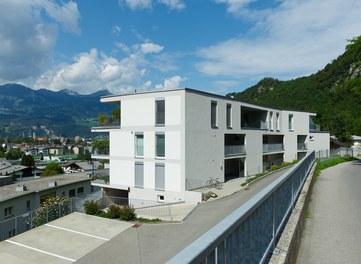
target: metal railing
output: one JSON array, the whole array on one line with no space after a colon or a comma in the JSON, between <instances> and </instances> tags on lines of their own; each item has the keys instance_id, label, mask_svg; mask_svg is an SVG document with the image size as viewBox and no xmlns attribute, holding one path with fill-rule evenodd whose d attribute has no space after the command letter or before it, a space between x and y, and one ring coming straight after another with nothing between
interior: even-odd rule
<instances>
[{"instance_id":1,"label":"metal railing","mask_svg":"<svg viewBox=\"0 0 361 264\"><path fill-rule=\"evenodd\" d=\"M112 204L123 205L129 205L133 207L138 215L146 216L154 218L160 217L161 218L173 218L172 211L172 207L174 204L178 204L181 202L172 203L168 203L149 200L136 199L124 198L120 197L102 196L97 202L100 206L103 209L107 207Z\"/></svg>"},{"instance_id":2,"label":"metal railing","mask_svg":"<svg viewBox=\"0 0 361 264\"><path fill-rule=\"evenodd\" d=\"M18 216L7 219L0 222L0 241L7 239L10 237L17 235L42 225L76 211L76 207L73 206L73 200L70 198L69 200L45 207L41 207L37 209Z\"/></svg>"},{"instance_id":3,"label":"metal railing","mask_svg":"<svg viewBox=\"0 0 361 264\"><path fill-rule=\"evenodd\" d=\"M282 143L279 143L275 144L263 144L263 152L265 153L269 152L284 151L284 145Z\"/></svg>"},{"instance_id":4,"label":"metal railing","mask_svg":"<svg viewBox=\"0 0 361 264\"><path fill-rule=\"evenodd\" d=\"M245 146L243 145L225 145L225 157L238 155L242 154L246 154Z\"/></svg>"},{"instance_id":5,"label":"metal railing","mask_svg":"<svg viewBox=\"0 0 361 264\"><path fill-rule=\"evenodd\" d=\"M303 185L315 161L315 152L312 152L293 167L236 210L207 232L200 237L170 260L167 262L172 264L179 263L264 263L268 260L270 254L275 248L276 241L280 234L291 212Z\"/></svg>"}]
</instances>

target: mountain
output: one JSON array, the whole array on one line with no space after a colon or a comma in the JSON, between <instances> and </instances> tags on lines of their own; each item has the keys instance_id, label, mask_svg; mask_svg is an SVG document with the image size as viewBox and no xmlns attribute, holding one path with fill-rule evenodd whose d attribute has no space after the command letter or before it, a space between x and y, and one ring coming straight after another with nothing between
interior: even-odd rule
<instances>
[{"instance_id":1,"label":"mountain","mask_svg":"<svg viewBox=\"0 0 361 264\"><path fill-rule=\"evenodd\" d=\"M361 135L361 36L350 41L346 48L344 53L316 73L309 76L287 81L282 81L272 78L266 78L262 80L255 85L239 93L231 93L227 95L242 101L277 108L316 112L318 116L314 121L321 125L322 129L329 131L343 141L349 141L351 135Z\"/></svg>"},{"instance_id":2,"label":"mountain","mask_svg":"<svg viewBox=\"0 0 361 264\"><path fill-rule=\"evenodd\" d=\"M36 90L17 84L8 84L0 86L0 137L26 135L31 136L34 131L38 137L53 133L57 135L72 137L76 135L90 136L90 127L97 125L97 118L100 113L109 113L114 106L100 103L100 97L111 94L106 90L87 95L81 95L75 92L68 90L63 90L55 92L44 89Z\"/></svg>"}]
</instances>

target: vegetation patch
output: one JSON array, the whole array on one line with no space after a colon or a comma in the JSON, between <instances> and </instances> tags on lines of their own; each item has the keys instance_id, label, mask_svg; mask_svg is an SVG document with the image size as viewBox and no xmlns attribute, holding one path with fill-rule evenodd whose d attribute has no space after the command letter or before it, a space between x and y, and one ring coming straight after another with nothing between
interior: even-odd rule
<instances>
[{"instance_id":1,"label":"vegetation patch","mask_svg":"<svg viewBox=\"0 0 361 264\"><path fill-rule=\"evenodd\" d=\"M356 158L349 156L345 156L343 157L338 157L332 158L325 160L317 160L317 164L315 172L315 180L316 182L321 172L321 170L334 166L341 163L350 161L355 160L356 160Z\"/></svg>"},{"instance_id":2,"label":"vegetation patch","mask_svg":"<svg viewBox=\"0 0 361 264\"><path fill-rule=\"evenodd\" d=\"M152 219L151 219L140 217L139 217L135 219L135 221L145 223L155 223L163 221L158 218Z\"/></svg>"},{"instance_id":3,"label":"vegetation patch","mask_svg":"<svg viewBox=\"0 0 361 264\"><path fill-rule=\"evenodd\" d=\"M84 210L86 214L99 216L100 217L112 219L117 219L125 221L133 221L137 219L134 207L127 205L122 206L114 204L109 205L109 207L105 210L101 210L100 207L97 202L93 201L85 201L84 206Z\"/></svg>"},{"instance_id":4,"label":"vegetation patch","mask_svg":"<svg viewBox=\"0 0 361 264\"><path fill-rule=\"evenodd\" d=\"M267 171L254 175L256 176L250 177L246 180L247 181L241 184L242 188L243 187L252 182L268 174L269 173L285 167L290 166L297 163L298 161L299 160L295 160L291 162L283 162L282 164L278 165L273 165L269 171Z\"/></svg>"}]
</instances>

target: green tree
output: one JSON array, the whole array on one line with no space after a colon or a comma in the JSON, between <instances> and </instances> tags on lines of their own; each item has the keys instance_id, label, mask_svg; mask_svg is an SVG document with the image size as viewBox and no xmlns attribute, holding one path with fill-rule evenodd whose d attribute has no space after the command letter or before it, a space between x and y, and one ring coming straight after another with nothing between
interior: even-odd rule
<instances>
[{"instance_id":1,"label":"green tree","mask_svg":"<svg viewBox=\"0 0 361 264\"><path fill-rule=\"evenodd\" d=\"M77 155L77 159L82 160L87 160L87 161L91 160L91 154L88 152L84 153L80 153Z\"/></svg>"},{"instance_id":2,"label":"green tree","mask_svg":"<svg viewBox=\"0 0 361 264\"><path fill-rule=\"evenodd\" d=\"M25 153L18 148L14 148L12 149L8 152L5 155L6 159L11 160L17 160L21 158L24 154Z\"/></svg>"},{"instance_id":3,"label":"green tree","mask_svg":"<svg viewBox=\"0 0 361 264\"><path fill-rule=\"evenodd\" d=\"M63 174L64 172L62 168L58 163L52 162L50 163L48 163L45 168L41 175L42 176L50 176L54 175Z\"/></svg>"},{"instance_id":4,"label":"green tree","mask_svg":"<svg viewBox=\"0 0 361 264\"><path fill-rule=\"evenodd\" d=\"M107 153L109 149L109 140L107 139L100 139L102 140L97 140L93 142L93 146L95 150L96 149L99 154L103 153Z\"/></svg>"},{"instance_id":5,"label":"green tree","mask_svg":"<svg viewBox=\"0 0 361 264\"><path fill-rule=\"evenodd\" d=\"M98 118L98 121L100 125L104 125L108 123L108 117L104 114L100 114Z\"/></svg>"},{"instance_id":6,"label":"green tree","mask_svg":"<svg viewBox=\"0 0 361 264\"><path fill-rule=\"evenodd\" d=\"M115 122L119 122L120 120L120 108L115 108L117 109L113 109L112 112L112 121Z\"/></svg>"},{"instance_id":7,"label":"green tree","mask_svg":"<svg viewBox=\"0 0 361 264\"><path fill-rule=\"evenodd\" d=\"M35 163L34 159L32 155L28 155L24 154L21 159L21 165L31 167L35 167Z\"/></svg>"}]
</instances>

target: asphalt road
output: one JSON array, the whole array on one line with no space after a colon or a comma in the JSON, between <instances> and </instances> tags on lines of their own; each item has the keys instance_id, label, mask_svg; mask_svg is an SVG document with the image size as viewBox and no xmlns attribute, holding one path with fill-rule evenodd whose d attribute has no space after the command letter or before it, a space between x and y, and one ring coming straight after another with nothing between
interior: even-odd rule
<instances>
[{"instance_id":1,"label":"asphalt road","mask_svg":"<svg viewBox=\"0 0 361 264\"><path fill-rule=\"evenodd\" d=\"M297 264L322 264L345 263L343 264L361 263L361 160L345 163L323 170L313 188L313 192L309 208L312 215L307 220L301 243L297 261Z\"/></svg>"},{"instance_id":2,"label":"asphalt road","mask_svg":"<svg viewBox=\"0 0 361 264\"><path fill-rule=\"evenodd\" d=\"M130 228L111 240L77 261L78 264L106 263L108 264L117 263L164 263L219 222L225 217L243 204L282 174L285 171L281 171L256 182L251 185L249 190L243 190L229 196L209 202L198 205L188 216L183 223L175 224L146 224L139 227Z\"/></svg>"}]
</instances>

